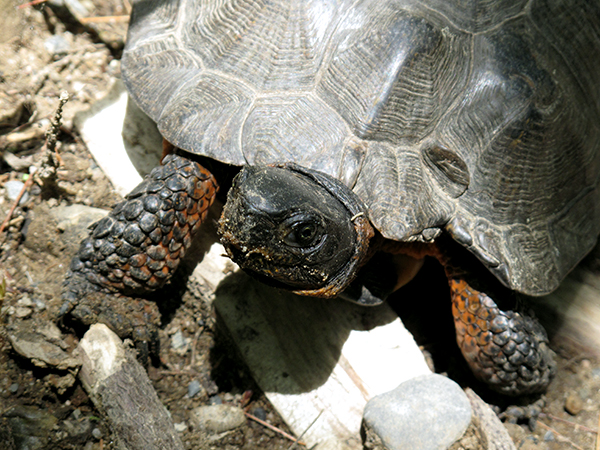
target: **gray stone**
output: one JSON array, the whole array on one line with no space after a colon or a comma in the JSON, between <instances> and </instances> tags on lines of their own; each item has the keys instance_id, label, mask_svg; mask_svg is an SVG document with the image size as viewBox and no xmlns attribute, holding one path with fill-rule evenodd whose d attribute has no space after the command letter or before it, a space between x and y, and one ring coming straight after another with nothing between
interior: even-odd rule
<instances>
[{"instance_id":1,"label":"gray stone","mask_svg":"<svg viewBox=\"0 0 600 450\"><path fill-rule=\"evenodd\" d=\"M58 419L50 413L34 406L18 405L3 413L2 416L7 419L14 438L15 442L19 443L19 449L37 450L47 448L48 440L51 431L58 422ZM0 448L3 448L2 443L0 443Z\"/></svg>"},{"instance_id":2,"label":"gray stone","mask_svg":"<svg viewBox=\"0 0 600 450\"><path fill-rule=\"evenodd\" d=\"M201 390L201 386L198 380L194 380L189 383L188 388L188 397L191 398L195 397Z\"/></svg>"},{"instance_id":3,"label":"gray stone","mask_svg":"<svg viewBox=\"0 0 600 450\"><path fill-rule=\"evenodd\" d=\"M103 435L101 430L98 428L94 428L92 431L92 437L93 435L94 439L99 440L101 439Z\"/></svg>"},{"instance_id":4,"label":"gray stone","mask_svg":"<svg viewBox=\"0 0 600 450\"><path fill-rule=\"evenodd\" d=\"M28 359L35 365L39 367L45 368L49 366L58 368L60 370L74 369L81 364L78 358L73 357L62 348L67 346L61 340L49 337L41 332L47 330L48 326L44 330L44 323L36 323L35 326L26 322L19 322L8 330L8 339L15 352Z\"/></svg>"},{"instance_id":5,"label":"gray stone","mask_svg":"<svg viewBox=\"0 0 600 450\"><path fill-rule=\"evenodd\" d=\"M69 52L71 48L69 43L64 36L60 35L54 35L47 38L44 42L44 46L50 55L54 56L63 55Z\"/></svg>"},{"instance_id":6,"label":"gray stone","mask_svg":"<svg viewBox=\"0 0 600 450\"><path fill-rule=\"evenodd\" d=\"M231 405L209 405L196 408L192 411L190 419L195 426L203 430L213 433L220 433L240 427L246 422L246 418L242 409Z\"/></svg>"},{"instance_id":7,"label":"gray stone","mask_svg":"<svg viewBox=\"0 0 600 450\"><path fill-rule=\"evenodd\" d=\"M429 374L416 377L403 383L394 390L372 398L365 407L363 421L367 437L366 448L393 450L405 449L418 450L445 450L461 437L471 422L472 410L468 399L463 391L454 381L437 374Z\"/></svg>"},{"instance_id":8,"label":"gray stone","mask_svg":"<svg viewBox=\"0 0 600 450\"><path fill-rule=\"evenodd\" d=\"M176 352L181 355L185 354L188 350L191 339L185 337L181 330L177 330L171 337L171 348Z\"/></svg>"},{"instance_id":9,"label":"gray stone","mask_svg":"<svg viewBox=\"0 0 600 450\"><path fill-rule=\"evenodd\" d=\"M494 412L489 405L482 400L476 393L468 387L465 392L470 402L473 413L473 417L477 419L476 423L487 444L486 450L516 450L515 446L507 429Z\"/></svg>"},{"instance_id":10,"label":"gray stone","mask_svg":"<svg viewBox=\"0 0 600 450\"><path fill-rule=\"evenodd\" d=\"M12 181L7 181L4 185L8 199L12 201L15 201L18 195L22 189L24 185L24 183L20 181L16 180L10 180ZM26 203L29 197L26 191L19 201L19 205L22 205Z\"/></svg>"}]
</instances>

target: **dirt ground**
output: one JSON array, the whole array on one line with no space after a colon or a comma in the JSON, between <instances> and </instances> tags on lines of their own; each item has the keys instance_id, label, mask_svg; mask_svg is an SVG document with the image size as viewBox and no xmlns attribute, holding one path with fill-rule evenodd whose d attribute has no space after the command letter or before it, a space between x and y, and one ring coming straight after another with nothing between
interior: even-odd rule
<instances>
[{"instance_id":1,"label":"dirt ground","mask_svg":"<svg viewBox=\"0 0 600 450\"><path fill-rule=\"evenodd\" d=\"M128 3L115 0L77 3L84 11L73 9L73 2L50 1L17 9L14 0L0 0L0 136L0 221L7 217L15 201L8 198L7 181L26 181L32 167L40 167L45 156L44 138L62 90L70 93L72 99L66 104L57 146L62 161L57 171L58 186L40 186L36 181L28 187L28 196L11 214L0 239L0 448L104 449L114 448L110 430L79 383L67 371L51 367L41 368L16 353L7 337L11 327L54 322L60 303L61 282L77 243L63 237L61 222L50 213L60 206L79 204L108 209L120 199L87 151L72 123L75 115L106 94L114 77L119 76L119 59L125 37ZM252 380L219 327L203 286L188 286L162 327L160 363L148 370L160 398L180 428L182 439L188 449L286 449L291 441L252 420L230 432L209 436L189 424L189 411L199 405L223 402L243 406L246 411L287 432L285 425ZM518 449L595 449L600 401L600 362L591 354L565 342L552 342L558 358L559 373L547 392L547 404L534 431L526 425L508 425ZM433 355L437 370L455 377L453 358L436 360L441 343L450 341L445 333L445 307L440 307L440 325L422 319L429 312L401 311L401 316L412 325L420 343ZM416 292L433 277L444 280L432 264L406 289ZM68 351L74 348L82 335L67 327L61 340ZM81 20L81 17L120 16L110 22ZM188 392L191 382L197 382L198 392L191 397ZM457 373L462 383L469 383L470 377ZM185 346L174 345L176 339L184 341Z\"/></svg>"}]
</instances>

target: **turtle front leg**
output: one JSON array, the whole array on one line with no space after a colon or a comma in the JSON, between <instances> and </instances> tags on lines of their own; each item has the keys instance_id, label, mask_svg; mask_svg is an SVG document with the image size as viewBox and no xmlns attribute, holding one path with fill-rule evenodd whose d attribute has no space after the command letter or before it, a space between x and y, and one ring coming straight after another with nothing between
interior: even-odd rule
<instances>
[{"instance_id":1,"label":"turtle front leg","mask_svg":"<svg viewBox=\"0 0 600 450\"><path fill-rule=\"evenodd\" d=\"M218 186L212 174L198 163L178 154L169 154L163 160L163 165L156 168L120 203L104 218L92 225L89 236L83 240L77 253L72 260L64 285L63 293L64 303L59 314L61 317L69 314L85 324L101 321L110 326L122 337L132 337L137 341L151 341L156 330L158 315L155 303L140 299L125 297L143 295L162 287L175 271L190 245L216 195ZM127 306L116 303L126 302Z\"/></svg>"}]
</instances>

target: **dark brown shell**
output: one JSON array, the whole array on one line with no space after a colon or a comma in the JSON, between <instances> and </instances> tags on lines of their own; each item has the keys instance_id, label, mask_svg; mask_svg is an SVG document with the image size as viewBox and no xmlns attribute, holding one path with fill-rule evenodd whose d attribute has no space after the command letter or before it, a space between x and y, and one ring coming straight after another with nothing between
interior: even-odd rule
<instances>
[{"instance_id":1,"label":"dark brown shell","mask_svg":"<svg viewBox=\"0 0 600 450\"><path fill-rule=\"evenodd\" d=\"M163 136L181 148L236 165L290 161L340 178L367 203L371 220L386 238L401 240L428 240L442 228L477 255L508 287L537 296L553 290L572 267L593 247L600 230L599 181L600 169L600 3L596 0L469 1L433 0L414 1L254 0L197 1L143 0L135 4L122 65L123 77L133 99L156 121Z\"/></svg>"}]
</instances>

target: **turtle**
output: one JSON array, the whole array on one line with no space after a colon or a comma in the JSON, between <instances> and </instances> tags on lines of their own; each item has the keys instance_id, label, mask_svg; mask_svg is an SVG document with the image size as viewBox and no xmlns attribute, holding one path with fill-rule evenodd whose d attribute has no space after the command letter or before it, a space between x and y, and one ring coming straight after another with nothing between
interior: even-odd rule
<instances>
[{"instance_id":1,"label":"turtle","mask_svg":"<svg viewBox=\"0 0 600 450\"><path fill-rule=\"evenodd\" d=\"M342 297L366 306L380 303L415 273L423 256L433 256L443 264L448 277L458 345L476 377L507 396L544 392L556 370L546 331L528 312L523 297L549 294L594 246L600 231L600 58L589 57L600 54L600 4L593 0L461 0L145 0L134 3L121 65L123 80L132 100L156 122L166 149L162 162L109 215L94 224L72 261L65 283L62 313L89 322L100 320L144 342L155 325L145 303L135 303L126 319L112 312L111 303L138 298L164 286L176 270L222 184L228 196L218 226L225 251L241 268L266 283L307 296ZM82 302L92 294L105 295L98 309ZM400 273L402 254L410 264Z\"/></svg>"}]
</instances>

